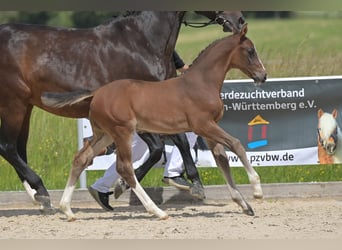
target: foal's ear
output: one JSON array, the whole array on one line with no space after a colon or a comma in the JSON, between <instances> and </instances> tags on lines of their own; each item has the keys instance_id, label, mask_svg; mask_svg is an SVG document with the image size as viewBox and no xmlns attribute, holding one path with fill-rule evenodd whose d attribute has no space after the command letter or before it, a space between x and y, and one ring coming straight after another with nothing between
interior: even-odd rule
<instances>
[{"instance_id":1,"label":"foal's ear","mask_svg":"<svg viewBox=\"0 0 342 250\"><path fill-rule=\"evenodd\" d=\"M320 118L324 113L324 111L320 108L317 113L318 118Z\"/></svg>"},{"instance_id":2,"label":"foal's ear","mask_svg":"<svg viewBox=\"0 0 342 250\"><path fill-rule=\"evenodd\" d=\"M332 113L333 118L337 119L336 118L338 114L337 110L335 108L332 112Z\"/></svg>"},{"instance_id":3,"label":"foal's ear","mask_svg":"<svg viewBox=\"0 0 342 250\"><path fill-rule=\"evenodd\" d=\"M242 28L240 32L240 37L242 37L246 36L247 30L248 32L247 23L245 23Z\"/></svg>"}]
</instances>

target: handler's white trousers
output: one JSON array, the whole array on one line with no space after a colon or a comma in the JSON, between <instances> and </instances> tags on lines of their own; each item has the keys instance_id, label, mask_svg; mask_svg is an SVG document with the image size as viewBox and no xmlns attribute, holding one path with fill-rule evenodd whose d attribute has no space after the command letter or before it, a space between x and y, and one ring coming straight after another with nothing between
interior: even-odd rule
<instances>
[{"instance_id":1,"label":"handler's white trousers","mask_svg":"<svg viewBox=\"0 0 342 250\"><path fill-rule=\"evenodd\" d=\"M173 177L180 176L183 171L184 167L183 164L183 160L179 150L176 146L173 146L170 158L167 162L164 171L164 177L169 177L169 178ZM192 149L194 146L196 142L198 136L195 133L191 132L187 132L186 135L189 142L190 149Z\"/></svg>"},{"instance_id":2,"label":"handler's white trousers","mask_svg":"<svg viewBox=\"0 0 342 250\"><path fill-rule=\"evenodd\" d=\"M117 173L116 166L116 159L111 166L105 171L104 175L100 178L92 185L90 186L96 190L103 193L106 193L110 191L114 184L121 176ZM132 141L132 156L133 168L135 169L142 165L147 159L149 156L149 152L147 144L139 137L137 133L134 133L134 135Z\"/></svg>"},{"instance_id":3,"label":"handler's white trousers","mask_svg":"<svg viewBox=\"0 0 342 250\"><path fill-rule=\"evenodd\" d=\"M110 190L118 179L121 177L116 170L116 161L114 161L112 165L105 171L104 175L100 178L91 186L96 190L100 192L105 193L110 192ZM149 152L147 144L135 133L132 140L132 156L133 168L135 169L139 167L147 160L149 156ZM167 162L164 172L164 177L171 177L180 176L182 173L184 168L183 165L183 160L178 148L174 146L169 160ZM195 145L197 139L197 135L192 132L188 132L186 135L189 141L190 149Z\"/></svg>"}]
</instances>

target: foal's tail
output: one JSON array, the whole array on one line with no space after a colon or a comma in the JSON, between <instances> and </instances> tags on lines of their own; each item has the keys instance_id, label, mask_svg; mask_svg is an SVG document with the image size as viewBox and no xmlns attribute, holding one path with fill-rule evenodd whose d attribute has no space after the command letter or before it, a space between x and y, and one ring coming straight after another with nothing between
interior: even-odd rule
<instances>
[{"instance_id":1,"label":"foal's tail","mask_svg":"<svg viewBox=\"0 0 342 250\"><path fill-rule=\"evenodd\" d=\"M41 99L43 104L49 107L60 108L61 108L68 105L70 106L76 104L77 104L82 101L93 97L93 95L92 91L88 90L76 90L78 91L60 93L50 92L43 92Z\"/></svg>"}]
</instances>

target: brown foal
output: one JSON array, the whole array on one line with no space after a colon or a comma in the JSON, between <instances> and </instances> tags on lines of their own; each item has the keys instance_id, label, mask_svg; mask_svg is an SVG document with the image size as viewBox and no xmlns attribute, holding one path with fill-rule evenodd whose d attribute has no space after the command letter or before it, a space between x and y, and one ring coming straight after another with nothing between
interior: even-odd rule
<instances>
[{"instance_id":1,"label":"brown foal","mask_svg":"<svg viewBox=\"0 0 342 250\"><path fill-rule=\"evenodd\" d=\"M248 161L245 150L240 141L227 133L217 125L223 114L223 104L219 94L226 74L231 68L239 69L258 84L265 82L267 74L251 40L246 37L247 25L245 25L239 33L221 39L213 43L204 50L193 63L192 67L183 75L178 77L159 82L144 81L128 79L114 81L93 92L81 91L75 94L74 98L63 103L54 103L42 97L44 104L54 106L63 106L77 103L85 99L92 98L89 115L94 131L94 137L90 145L85 146L75 157L67 186L62 198L61 207L71 221L75 218L70 208L71 196L78 178L83 169L87 167L90 161L106 146L114 141L117 147L117 170L137 195L147 210L162 219L167 218L167 214L156 206L144 191L135 177L132 165L131 139L134 132L149 132L165 134L172 134L189 131L193 131L206 139L218 166L222 171L227 182L232 198L243 210L247 215L254 215L253 210L243 197L237 188L232 178L229 165L224 146L228 148L238 156L246 169L254 176L254 182L260 182L259 177Z\"/></svg>"}]
</instances>

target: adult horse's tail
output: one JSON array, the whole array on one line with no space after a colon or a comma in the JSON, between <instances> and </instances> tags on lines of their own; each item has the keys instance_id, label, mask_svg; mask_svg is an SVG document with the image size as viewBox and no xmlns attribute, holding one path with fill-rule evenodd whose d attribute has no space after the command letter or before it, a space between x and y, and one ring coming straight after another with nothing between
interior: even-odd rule
<instances>
[{"instance_id":1,"label":"adult horse's tail","mask_svg":"<svg viewBox=\"0 0 342 250\"><path fill-rule=\"evenodd\" d=\"M70 106L78 103L89 98L90 99L90 101L93 96L93 92L89 90L76 90L78 91L60 93L50 92L43 92L41 99L43 104L49 107L60 108L61 108L68 105Z\"/></svg>"}]
</instances>

